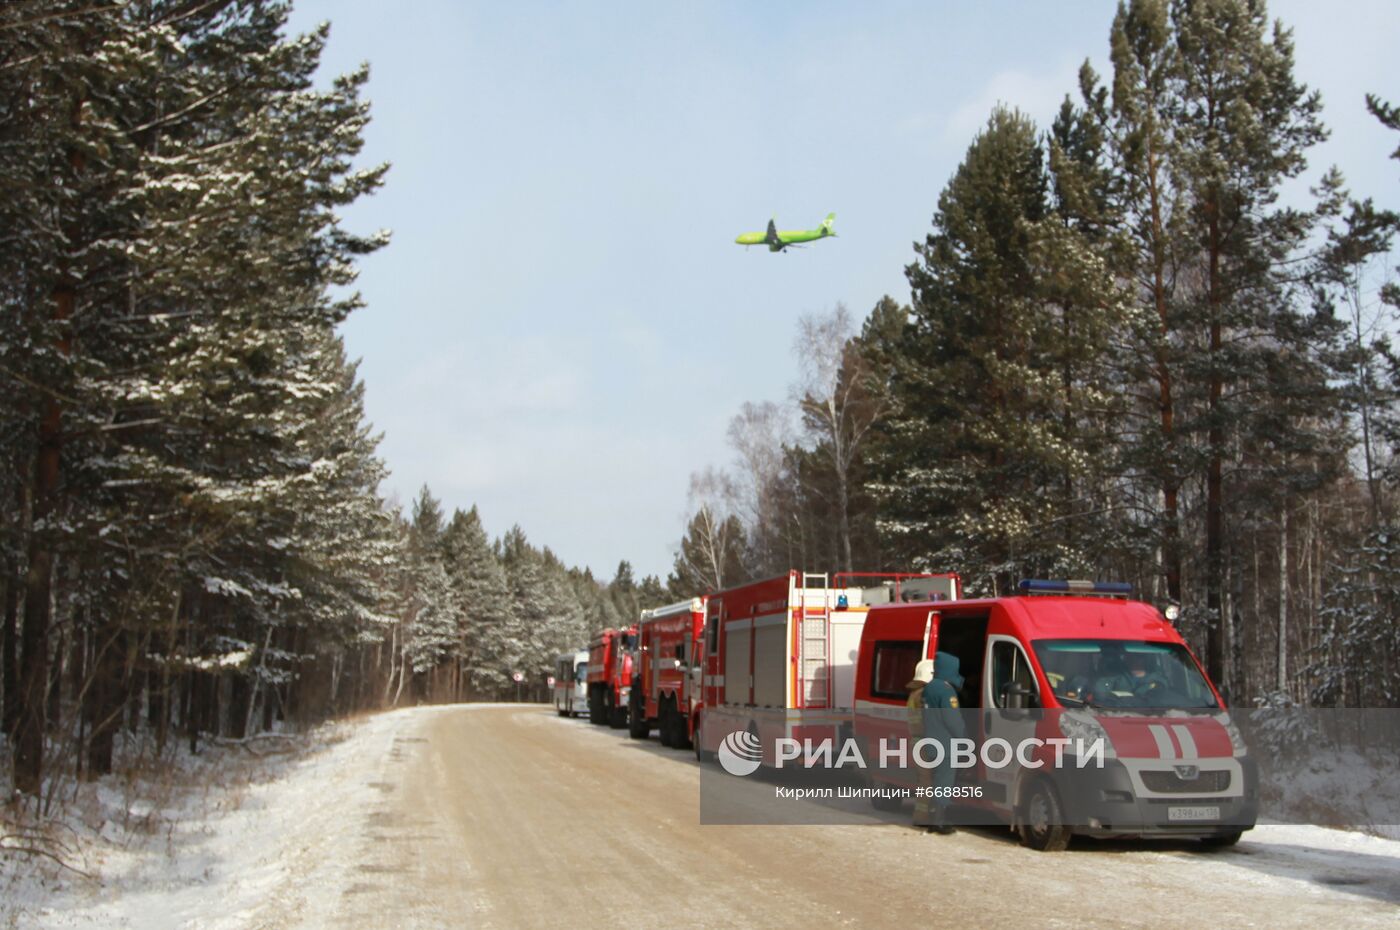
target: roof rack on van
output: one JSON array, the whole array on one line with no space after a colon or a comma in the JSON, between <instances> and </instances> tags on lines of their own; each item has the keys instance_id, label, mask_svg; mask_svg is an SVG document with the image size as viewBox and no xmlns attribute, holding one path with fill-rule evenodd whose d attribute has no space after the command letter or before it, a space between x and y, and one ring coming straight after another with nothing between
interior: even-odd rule
<instances>
[{"instance_id":1,"label":"roof rack on van","mask_svg":"<svg viewBox=\"0 0 1400 930\"><path fill-rule=\"evenodd\" d=\"M1132 592L1132 584L1124 582L1098 582L1086 580L1060 580L1024 579L1019 582L1018 587L1021 593L1025 595L1059 594L1108 596L1113 597L1129 597Z\"/></svg>"}]
</instances>

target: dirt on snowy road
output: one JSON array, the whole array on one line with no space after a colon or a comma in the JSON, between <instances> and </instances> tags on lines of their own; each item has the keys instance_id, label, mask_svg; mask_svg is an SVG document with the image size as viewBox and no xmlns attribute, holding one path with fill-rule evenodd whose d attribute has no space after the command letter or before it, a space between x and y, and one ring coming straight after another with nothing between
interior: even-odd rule
<instances>
[{"instance_id":1,"label":"dirt on snowy road","mask_svg":"<svg viewBox=\"0 0 1400 930\"><path fill-rule=\"evenodd\" d=\"M899 826L701 826L698 819L699 768L690 754L627 739L625 733L559 718L546 706L448 708L401 717L363 807L341 812L361 822L337 901L310 922L266 911L264 926L577 927L966 927L1032 925L1040 927L1193 926L1396 926L1400 921L1400 860L1395 843L1307 827L1260 827L1233 850L1208 852L1190 844L1076 842L1066 853L1042 854L1023 848L1006 831L975 829L944 838Z\"/></svg>"}]
</instances>

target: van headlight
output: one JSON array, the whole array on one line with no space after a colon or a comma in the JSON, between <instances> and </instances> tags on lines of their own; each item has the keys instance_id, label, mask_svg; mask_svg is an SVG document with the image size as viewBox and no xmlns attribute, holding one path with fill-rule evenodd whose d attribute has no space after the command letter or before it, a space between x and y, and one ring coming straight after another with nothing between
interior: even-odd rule
<instances>
[{"instance_id":1,"label":"van headlight","mask_svg":"<svg viewBox=\"0 0 1400 930\"><path fill-rule=\"evenodd\" d=\"M1116 758L1116 752L1103 726L1095 716L1085 711L1066 710L1059 713L1058 722L1061 733L1073 743L1069 750L1079 745L1090 746L1098 741L1104 746L1104 758Z\"/></svg>"},{"instance_id":2,"label":"van headlight","mask_svg":"<svg viewBox=\"0 0 1400 930\"><path fill-rule=\"evenodd\" d=\"M1233 722L1229 713L1217 715L1217 720L1225 730L1230 739L1234 756L1241 757L1248 755L1248 749L1240 730Z\"/></svg>"}]
</instances>

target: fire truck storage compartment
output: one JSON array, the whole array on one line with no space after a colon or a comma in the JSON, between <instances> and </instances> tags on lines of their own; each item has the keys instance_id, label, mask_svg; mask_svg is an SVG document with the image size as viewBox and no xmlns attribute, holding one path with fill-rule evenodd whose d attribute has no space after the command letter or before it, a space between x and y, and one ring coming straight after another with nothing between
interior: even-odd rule
<instances>
[{"instance_id":1,"label":"fire truck storage compartment","mask_svg":"<svg viewBox=\"0 0 1400 930\"><path fill-rule=\"evenodd\" d=\"M749 704L751 626L748 620L727 621L726 630L724 684L725 703L740 705Z\"/></svg>"},{"instance_id":2,"label":"fire truck storage compartment","mask_svg":"<svg viewBox=\"0 0 1400 930\"><path fill-rule=\"evenodd\" d=\"M788 637L788 619L785 613L756 618L754 628L753 705L761 707L785 707L787 703Z\"/></svg>"}]
</instances>

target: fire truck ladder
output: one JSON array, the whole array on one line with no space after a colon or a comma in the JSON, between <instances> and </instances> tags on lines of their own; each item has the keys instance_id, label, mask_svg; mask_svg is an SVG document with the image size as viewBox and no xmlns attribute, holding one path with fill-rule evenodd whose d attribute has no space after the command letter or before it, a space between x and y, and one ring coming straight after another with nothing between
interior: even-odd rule
<instances>
[{"instance_id":1,"label":"fire truck ladder","mask_svg":"<svg viewBox=\"0 0 1400 930\"><path fill-rule=\"evenodd\" d=\"M831 594L826 573L804 573L800 597L801 611L800 654L799 666L801 678L799 689L803 707L830 707L829 666Z\"/></svg>"}]
</instances>

